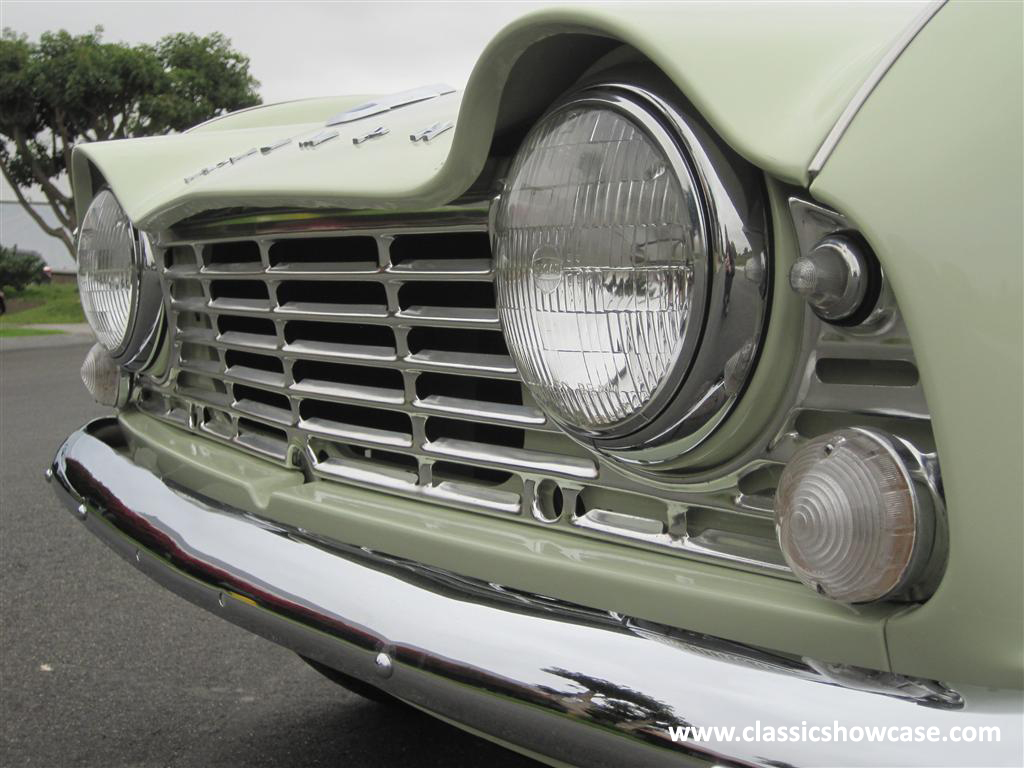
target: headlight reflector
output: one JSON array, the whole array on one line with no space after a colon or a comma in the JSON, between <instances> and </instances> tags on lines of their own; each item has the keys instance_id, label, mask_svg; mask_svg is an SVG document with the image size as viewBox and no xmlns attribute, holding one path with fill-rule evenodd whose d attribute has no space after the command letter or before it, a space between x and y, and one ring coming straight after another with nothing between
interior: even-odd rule
<instances>
[{"instance_id":1,"label":"headlight reflector","mask_svg":"<svg viewBox=\"0 0 1024 768\"><path fill-rule=\"evenodd\" d=\"M866 602L893 596L912 584L921 573L932 547L934 523L929 509L921 505L909 472L887 438L864 429L846 429L812 440L793 455L779 481L775 511L777 534L784 555L796 577L823 595L846 603Z\"/></svg>"},{"instance_id":2,"label":"headlight reflector","mask_svg":"<svg viewBox=\"0 0 1024 768\"><path fill-rule=\"evenodd\" d=\"M86 318L100 343L113 354L119 353L128 341L138 302L139 278L137 239L135 229L110 190L102 190L92 201L82 221L78 242L78 282L81 301Z\"/></svg>"},{"instance_id":3,"label":"headlight reflector","mask_svg":"<svg viewBox=\"0 0 1024 768\"><path fill-rule=\"evenodd\" d=\"M696 184L680 153L670 156L665 150L673 141L653 119L642 124L612 107L569 105L550 114L529 135L514 161L495 221L497 303L509 348L523 378L540 404L563 425L586 436L625 431L645 424L672 397L690 362L700 331L707 290L707 248Z\"/></svg>"}]
</instances>

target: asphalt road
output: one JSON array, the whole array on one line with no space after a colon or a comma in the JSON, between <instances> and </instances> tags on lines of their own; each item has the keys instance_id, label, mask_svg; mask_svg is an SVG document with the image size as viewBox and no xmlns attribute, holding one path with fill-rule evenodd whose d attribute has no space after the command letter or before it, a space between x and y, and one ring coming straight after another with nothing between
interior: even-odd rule
<instances>
[{"instance_id":1,"label":"asphalt road","mask_svg":"<svg viewBox=\"0 0 1024 768\"><path fill-rule=\"evenodd\" d=\"M375 704L335 686L285 650L222 621L154 585L113 554L60 507L42 477L57 446L69 432L106 410L92 403L77 374L87 345L0 350L0 766L23 766L341 766L537 766L533 762L410 709Z\"/></svg>"}]
</instances>

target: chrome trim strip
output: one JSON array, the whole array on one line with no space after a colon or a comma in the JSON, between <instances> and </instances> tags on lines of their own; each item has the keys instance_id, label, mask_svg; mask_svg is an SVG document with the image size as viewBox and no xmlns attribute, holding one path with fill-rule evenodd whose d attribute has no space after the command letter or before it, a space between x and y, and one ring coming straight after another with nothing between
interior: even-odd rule
<instances>
[{"instance_id":1,"label":"chrome trim strip","mask_svg":"<svg viewBox=\"0 0 1024 768\"><path fill-rule=\"evenodd\" d=\"M158 244L163 247L189 245L198 240L211 243L263 236L294 234L311 235L317 232L327 232L349 234L377 234L383 231L417 232L443 228L449 231L485 231L489 203L451 204L430 210L402 211L367 210L355 212L344 210L259 210L205 215L179 222L172 229L161 232Z\"/></svg>"},{"instance_id":2,"label":"chrome trim strip","mask_svg":"<svg viewBox=\"0 0 1024 768\"><path fill-rule=\"evenodd\" d=\"M282 147L286 146L292 142L292 138L283 138L269 144L261 146L259 150L262 155L267 155Z\"/></svg>"},{"instance_id":3,"label":"chrome trim strip","mask_svg":"<svg viewBox=\"0 0 1024 768\"><path fill-rule=\"evenodd\" d=\"M339 136L339 131L335 130L322 130L314 135L305 139L299 141L298 145L300 149L306 149L315 148L320 145Z\"/></svg>"},{"instance_id":4,"label":"chrome trim strip","mask_svg":"<svg viewBox=\"0 0 1024 768\"><path fill-rule=\"evenodd\" d=\"M369 140L383 136L388 134L391 130L383 125L381 125L366 133L356 136L352 138L352 143L357 146Z\"/></svg>"},{"instance_id":5,"label":"chrome trim strip","mask_svg":"<svg viewBox=\"0 0 1024 768\"><path fill-rule=\"evenodd\" d=\"M229 157L229 162L232 164L236 164L241 161L257 154L259 150L255 147L253 147L247 151L235 156Z\"/></svg>"},{"instance_id":6,"label":"chrome trim strip","mask_svg":"<svg viewBox=\"0 0 1024 768\"><path fill-rule=\"evenodd\" d=\"M183 494L109 445L124 441L115 418L102 418L80 429L61 446L48 473L61 500L99 539L164 587L246 629L375 686L432 713L496 739L569 764L595 766L689 764L694 758L722 765L1013 765L1020 755L1020 691L956 688L930 681L774 653L709 636L518 591L321 537ZM828 742L761 741L673 742L667 728L680 725L713 726L831 727L836 720L844 726L1001 727L1001 743L874 743L869 746Z\"/></svg>"},{"instance_id":7,"label":"chrome trim strip","mask_svg":"<svg viewBox=\"0 0 1024 768\"><path fill-rule=\"evenodd\" d=\"M325 125L329 127L351 122L385 113L397 108L432 99L455 92L456 89L445 84L433 84L381 97L348 109L327 119Z\"/></svg>"},{"instance_id":8,"label":"chrome trim strip","mask_svg":"<svg viewBox=\"0 0 1024 768\"><path fill-rule=\"evenodd\" d=\"M454 123L450 120L445 122L436 122L426 128L409 135L410 141L415 142L421 141L427 143L433 139L454 127Z\"/></svg>"},{"instance_id":9,"label":"chrome trim strip","mask_svg":"<svg viewBox=\"0 0 1024 768\"><path fill-rule=\"evenodd\" d=\"M809 164L808 173L811 182L818 175L857 114L873 91L904 51L934 16L945 4L947 0L932 0L922 11L903 31L854 95L828 134Z\"/></svg>"}]
</instances>

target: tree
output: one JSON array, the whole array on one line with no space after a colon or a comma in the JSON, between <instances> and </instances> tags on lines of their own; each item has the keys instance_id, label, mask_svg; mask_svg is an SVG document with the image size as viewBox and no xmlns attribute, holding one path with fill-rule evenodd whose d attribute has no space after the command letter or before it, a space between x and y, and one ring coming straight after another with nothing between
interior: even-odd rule
<instances>
[{"instance_id":1,"label":"tree","mask_svg":"<svg viewBox=\"0 0 1024 768\"><path fill-rule=\"evenodd\" d=\"M44 270L45 264L38 254L32 251L19 251L16 245L12 248L0 246L0 287L9 286L19 293L25 289L29 284L42 282L44 278Z\"/></svg>"},{"instance_id":2,"label":"tree","mask_svg":"<svg viewBox=\"0 0 1024 768\"><path fill-rule=\"evenodd\" d=\"M73 233L77 225L73 202L62 177L68 172L72 147L77 143L156 135L182 130L219 114L259 104L258 83L249 73L249 58L233 49L229 40L218 32L202 37L189 33L170 34L151 46L103 42L101 26L92 32L75 36L63 30L41 34L38 44L5 28L0 39L0 169L22 206L45 232L62 240L74 259ZM37 185L57 217L57 226L49 226L27 200L27 191Z\"/></svg>"}]
</instances>

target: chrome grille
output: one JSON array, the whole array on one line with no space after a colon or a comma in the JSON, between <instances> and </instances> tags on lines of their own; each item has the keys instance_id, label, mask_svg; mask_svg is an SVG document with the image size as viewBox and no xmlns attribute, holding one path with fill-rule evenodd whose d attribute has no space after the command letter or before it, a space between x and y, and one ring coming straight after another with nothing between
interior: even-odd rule
<instances>
[{"instance_id":1,"label":"chrome grille","mask_svg":"<svg viewBox=\"0 0 1024 768\"><path fill-rule=\"evenodd\" d=\"M170 360L164 375L142 377L137 407L159 418L286 465L307 467L314 478L351 484L538 525L556 525L581 534L788 575L773 534L772 499L782 463L803 440L848 421L878 420L896 434L930 432L910 347L898 319L878 338L866 338L824 327L808 312L802 377L794 378L790 402L762 443L713 480L693 484L632 478L573 442L548 421L521 384L503 340L495 308L486 209L453 209L389 220L379 216L298 214L246 217L211 223L208 229L163 233L156 239L171 337Z\"/></svg>"}]
</instances>

